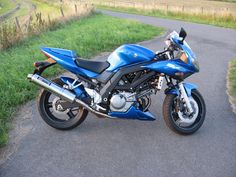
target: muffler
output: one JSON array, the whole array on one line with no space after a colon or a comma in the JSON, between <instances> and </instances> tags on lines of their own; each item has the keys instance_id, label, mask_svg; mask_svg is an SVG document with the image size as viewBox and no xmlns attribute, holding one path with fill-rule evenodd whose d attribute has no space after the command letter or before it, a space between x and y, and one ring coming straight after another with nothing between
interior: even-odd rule
<instances>
[{"instance_id":1,"label":"muffler","mask_svg":"<svg viewBox=\"0 0 236 177\"><path fill-rule=\"evenodd\" d=\"M76 95L68 90L58 85L53 82L46 79L37 74L28 74L27 78L32 82L44 88L49 91L50 91L55 94L69 102L73 103L75 100L76 99Z\"/></svg>"},{"instance_id":2,"label":"muffler","mask_svg":"<svg viewBox=\"0 0 236 177\"><path fill-rule=\"evenodd\" d=\"M108 115L95 110L89 106L89 105L82 101L77 98L76 99L76 95L70 91L60 86L55 83L44 78L37 74L28 74L27 78L32 82L57 95L61 98L65 99L67 101L72 103L75 102L82 106L93 113L97 115L106 117L113 118L109 116Z\"/></svg>"}]
</instances>

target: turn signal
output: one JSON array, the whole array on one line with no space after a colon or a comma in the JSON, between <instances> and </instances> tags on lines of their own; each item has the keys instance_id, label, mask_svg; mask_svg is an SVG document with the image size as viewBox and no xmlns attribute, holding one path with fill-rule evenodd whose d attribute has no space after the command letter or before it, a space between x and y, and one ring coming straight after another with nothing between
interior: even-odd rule
<instances>
[{"instance_id":1,"label":"turn signal","mask_svg":"<svg viewBox=\"0 0 236 177\"><path fill-rule=\"evenodd\" d=\"M47 62L53 64L51 63L56 63L56 61L51 58L46 59L48 60L44 60Z\"/></svg>"},{"instance_id":2,"label":"turn signal","mask_svg":"<svg viewBox=\"0 0 236 177\"><path fill-rule=\"evenodd\" d=\"M185 63L188 63L188 58L186 54L185 53L182 53L181 57L180 55L180 59Z\"/></svg>"}]
</instances>

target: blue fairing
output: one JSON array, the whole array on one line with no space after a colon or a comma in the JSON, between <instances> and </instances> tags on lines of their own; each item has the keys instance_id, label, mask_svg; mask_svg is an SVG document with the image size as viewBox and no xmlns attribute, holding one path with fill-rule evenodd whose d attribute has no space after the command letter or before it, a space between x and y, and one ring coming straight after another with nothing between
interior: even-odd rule
<instances>
[{"instance_id":1,"label":"blue fairing","mask_svg":"<svg viewBox=\"0 0 236 177\"><path fill-rule=\"evenodd\" d=\"M71 50L56 48L52 48L42 47L41 50L47 52L54 54L56 53L58 54L72 58L76 58L77 56L76 52Z\"/></svg>"},{"instance_id":2,"label":"blue fairing","mask_svg":"<svg viewBox=\"0 0 236 177\"><path fill-rule=\"evenodd\" d=\"M195 72L194 68L192 66L185 63L183 61L179 59L176 59L174 60L160 61L153 63L142 66L144 67L142 68L149 69L156 71L160 73L163 73L169 76L175 76L175 74L180 72L186 74L191 74Z\"/></svg>"},{"instance_id":3,"label":"blue fairing","mask_svg":"<svg viewBox=\"0 0 236 177\"><path fill-rule=\"evenodd\" d=\"M53 59L60 65L67 70L75 74L80 74L89 77L93 78L97 76L98 74L88 70L81 68L77 66L74 60L75 60L77 56L75 52L74 51L62 49L52 48L43 47L42 49L41 47L42 52L46 55Z\"/></svg>"},{"instance_id":4,"label":"blue fairing","mask_svg":"<svg viewBox=\"0 0 236 177\"><path fill-rule=\"evenodd\" d=\"M158 61L154 63L145 65L144 64L143 68L150 69L156 71L160 73L163 73L169 76L175 76L180 73L190 75L196 72L199 72L199 68L198 63L196 60L196 56L189 46L185 40L183 41L182 42L182 38L180 38L178 33L174 32L173 31L170 35L170 40L182 50L186 55L188 59L186 63L179 59L175 59L164 61Z\"/></svg>"},{"instance_id":5,"label":"blue fairing","mask_svg":"<svg viewBox=\"0 0 236 177\"><path fill-rule=\"evenodd\" d=\"M107 61L110 63L110 67L105 70L109 71L115 71L121 67L136 63L137 63L154 60L155 54L153 51L138 45L130 44L128 45L123 45L118 48L109 56Z\"/></svg>"},{"instance_id":6,"label":"blue fairing","mask_svg":"<svg viewBox=\"0 0 236 177\"><path fill-rule=\"evenodd\" d=\"M188 96L189 98L191 95L191 93L193 89L197 89L197 86L195 84L187 83L183 83L183 85L185 89ZM170 90L169 89L166 93L165 91L165 94L170 94L179 95L179 91L178 88L174 88Z\"/></svg>"},{"instance_id":7,"label":"blue fairing","mask_svg":"<svg viewBox=\"0 0 236 177\"><path fill-rule=\"evenodd\" d=\"M116 118L132 119L145 120L150 121L155 120L155 116L152 115L149 111L143 112L142 111L138 109L133 106L126 112L111 112L107 114L110 116Z\"/></svg>"}]
</instances>

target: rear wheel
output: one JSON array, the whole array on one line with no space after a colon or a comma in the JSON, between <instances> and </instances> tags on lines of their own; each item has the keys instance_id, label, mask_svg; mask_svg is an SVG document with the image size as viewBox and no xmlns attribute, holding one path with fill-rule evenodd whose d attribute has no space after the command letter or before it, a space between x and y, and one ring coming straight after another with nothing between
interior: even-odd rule
<instances>
[{"instance_id":1,"label":"rear wheel","mask_svg":"<svg viewBox=\"0 0 236 177\"><path fill-rule=\"evenodd\" d=\"M192 106L194 112L190 115L189 116L186 110L186 106L182 103L177 95L169 94L166 97L163 104L163 115L166 125L172 130L177 133L182 134L192 134L198 130L202 125L204 121L206 112L206 109L204 100L200 93L196 90L192 90L192 97L190 97L190 103Z\"/></svg>"},{"instance_id":2,"label":"rear wheel","mask_svg":"<svg viewBox=\"0 0 236 177\"><path fill-rule=\"evenodd\" d=\"M38 109L41 116L46 123L52 127L57 129L66 130L71 129L79 125L85 120L88 113L88 111L82 107L79 106L66 109L63 109L59 103L63 100L58 97L50 92L44 89L40 92L38 99ZM64 84L59 78L54 80L55 83L61 86Z\"/></svg>"}]
</instances>

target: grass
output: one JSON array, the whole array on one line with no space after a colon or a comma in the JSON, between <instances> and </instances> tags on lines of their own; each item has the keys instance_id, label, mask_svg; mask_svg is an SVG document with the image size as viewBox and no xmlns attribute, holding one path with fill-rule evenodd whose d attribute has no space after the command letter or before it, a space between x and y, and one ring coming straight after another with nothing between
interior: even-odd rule
<instances>
[{"instance_id":1,"label":"grass","mask_svg":"<svg viewBox=\"0 0 236 177\"><path fill-rule=\"evenodd\" d=\"M7 133L10 127L10 121L13 114L17 109L18 106L34 98L37 94L38 88L31 83L29 83L26 79L27 74L33 72L32 62L39 60L44 60L45 58L39 50L39 46L44 46L64 48L75 50L81 56L85 58L89 58L101 52L110 51L122 44L127 43L134 43L149 39L162 33L164 29L142 24L135 21L129 21L98 14L96 14L80 20L67 23L67 25L63 25L56 30L43 33L38 36L32 37L7 50L0 53L0 63L1 67L0 74L0 83L1 87L0 92L0 145L6 144L8 137ZM46 75L50 77L63 70L58 67L54 67L46 72Z\"/></svg>"},{"instance_id":2,"label":"grass","mask_svg":"<svg viewBox=\"0 0 236 177\"><path fill-rule=\"evenodd\" d=\"M99 5L98 8L116 11L121 12L126 12L136 14L140 14L148 16L152 16L156 17L173 19L177 20L181 20L193 22L197 23L208 24L223 27L236 29L236 18L232 16L229 15L224 17L218 17L213 15L195 14L190 14L178 12L165 11L157 10L141 10L133 8L119 7L115 7L105 6Z\"/></svg>"},{"instance_id":3,"label":"grass","mask_svg":"<svg viewBox=\"0 0 236 177\"><path fill-rule=\"evenodd\" d=\"M15 4L9 0L1 0L0 3L0 15L9 11L10 10L14 9L16 5L17 4Z\"/></svg>"},{"instance_id":4,"label":"grass","mask_svg":"<svg viewBox=\"0 0 236 177\"><path fill-rule=\"evenodd\" d=\"M229 65L228 76L228 93L230 94L231 98L231 103L235 106L233 106L235 110L236 106L236 59L233 59L235 60L230 61Z\"/></svg>"}]
</instances>

